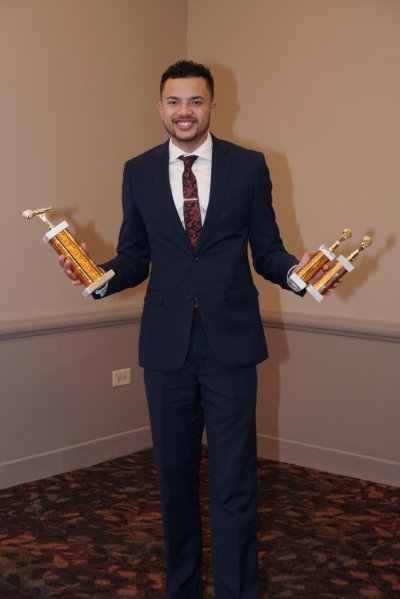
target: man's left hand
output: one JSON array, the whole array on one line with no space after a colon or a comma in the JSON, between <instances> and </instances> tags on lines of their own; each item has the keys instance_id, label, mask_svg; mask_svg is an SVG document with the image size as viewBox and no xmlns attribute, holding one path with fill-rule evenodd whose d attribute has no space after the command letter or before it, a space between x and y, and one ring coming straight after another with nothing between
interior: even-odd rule
<instances>
[{"instance_id":1,"label":"man's left hand","mask_svg":"<svg viewBox=\"0 0 400 599\"><path fill-rule=\"evenodd\" d=\"M309 250L305 252L298 265L295 267L293 272L296 273L312 258L321 250ZM327 271L330 267L331 263L329 262L323 266L322 271L323 272ZM336 286L342 282L343 278L342 276L332 287L333 290ZM315 277L316 280L321 274L321 270ZM324 294L329 295L329 291ZM310 282L312 283L313 278Z\"/></svg>"}]
</instances>

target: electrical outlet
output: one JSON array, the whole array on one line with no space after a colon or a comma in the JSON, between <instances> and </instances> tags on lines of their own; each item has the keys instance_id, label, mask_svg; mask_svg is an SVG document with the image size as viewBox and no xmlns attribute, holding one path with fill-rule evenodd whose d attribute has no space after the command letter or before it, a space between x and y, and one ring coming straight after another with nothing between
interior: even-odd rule
<instances>
[{"instance_id":1,"label":"electrical outlet","mask_svg":"<svg viewBox=\"0 0 400 599\"><path fill-rule=\"evenodd\" d=\"M120 386L129 385L131 382L131 370L130 368L127 368L123 369L112 371L112 388Z\"/></svg>"}]
</instances>

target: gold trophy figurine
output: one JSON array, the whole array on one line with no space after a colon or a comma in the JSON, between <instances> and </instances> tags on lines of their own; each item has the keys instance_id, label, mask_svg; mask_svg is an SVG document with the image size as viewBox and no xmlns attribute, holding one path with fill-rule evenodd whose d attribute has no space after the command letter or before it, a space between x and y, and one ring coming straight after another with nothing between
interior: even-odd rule
<instances>
[{"instance_id":1,"label":"gold trophy figurine","mask_svg":"<svg viewBox=\"0 0 400 599\"><path fill-rule=\"evenodd\" d=\"M352 262L360 252L364 250L372 244L372 237L368 236L364 236L359 247L355 250L346 258L342 255L338 257L337 262L326 272L318 279L314 283L307 286L307 291L319 302L323 300L326 292L341 278L346 274L354 269Z\"/></svg>"},{"instance_id":2,"label":"gold trophy figurine","mask_svg":"<svg viewBox=\"0 0 400 599\"><path fill-rule=\"evenodd\" d=\"M348 239L352 236L352 231L349 229L344 229L339 239L334 242L331 246L327 247L325 245L321 245L318 252L296 273L292 273L289 278L294 283L302 290L303 290L315 275L330 261L334 260L336 256L333 252L339 245L342 242Z\"/></svg>"},{"instance_id":3,"label":"gold trophy figurine","mask_svg":"<svg viewBox=\"0 0 400 599\"><path fill-rule=\"evenodd\" d=\"M58 254L63 256L71 262L71 269L86 288L82 292L85 298L102 287L115 275L114 271L110 270L106 273L99 268L68 231L68 224L65 220L55 226L49 221L46 215L53 207L47 207L34 210L25 210L21 215L27 219L31 219L37 216L46 224L49 230L43 237L43 242L52 246Z\"/></svg>"}]
</instances>

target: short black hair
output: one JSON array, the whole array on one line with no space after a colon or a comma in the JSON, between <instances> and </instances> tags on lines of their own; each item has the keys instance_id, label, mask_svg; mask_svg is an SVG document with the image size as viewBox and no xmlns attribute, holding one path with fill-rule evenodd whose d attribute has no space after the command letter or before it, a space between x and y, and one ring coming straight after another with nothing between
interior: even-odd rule
<instances>
[{"instance_id":1,"label":"short black hair","mask_svg":"<svg viewBox=\"0 0 400 599\"><path fill-rule=\"evenodd\" d=\"M195 77L201 77L205 79L213 100L214 95L214 82L213 77L209 69L200 63L196 63L190 60L180 60L169 66L164 72L161 77L160 86L160 94L161 96L166 81L171 78L171 79Z\"/></svg>"}]
</instances>

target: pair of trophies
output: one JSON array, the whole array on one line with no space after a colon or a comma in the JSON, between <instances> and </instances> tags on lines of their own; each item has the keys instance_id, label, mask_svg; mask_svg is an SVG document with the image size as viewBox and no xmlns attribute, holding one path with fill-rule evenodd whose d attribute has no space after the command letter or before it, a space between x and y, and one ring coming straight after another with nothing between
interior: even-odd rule
<instances>
[{"instance_id":1,"label":"pair of trophies","mask_svg":"<svg viewBox=\"0 0 400 599\"><path fill-rule=\"evenodd\" d=\"M318 302L322 301L326 292L348 273L354 270L353 261L358 255L362 251L372 244L372 238L364 235L358 248L353 251L347 258L342 255L337 257L333 252L342 242L348 239L353 235L351 229L344 229L339 239L330 246L321 245L317 253L296 273L292 273L290 277L291 281L297 285L301 290L306 289L309 294Z\"/></svg>"},{"instance_id":2,"label":"pair of trophies","mask_svg":"<svg viewBox=\"0 0 400 599\"><path fill-rule=\"evenodd\" d=\"M328 247L324 245L320 246L319 251L296 273L292 273L290 278L301 290L305 289L319 302L323 299L326 292L346 274L354 269L352 262L358 254L372 244L372 238L368 236L363 237L359 247L346 258L341 255L337 258L333 252L340 244L352 236L352 230L344 229L339 239ZM98 267L67 230L68 224L65 220L55 226L49 221L46 215L53 207L27 210L22 213L23 218L31 219L37 215L47 226L49 230L43 238L43 242L51 245L56 252L70 261L72 270L84 285L83 296L87 297L105 285L116 274L111 270L105 273Z\"/></svg>"}]
</instances>

